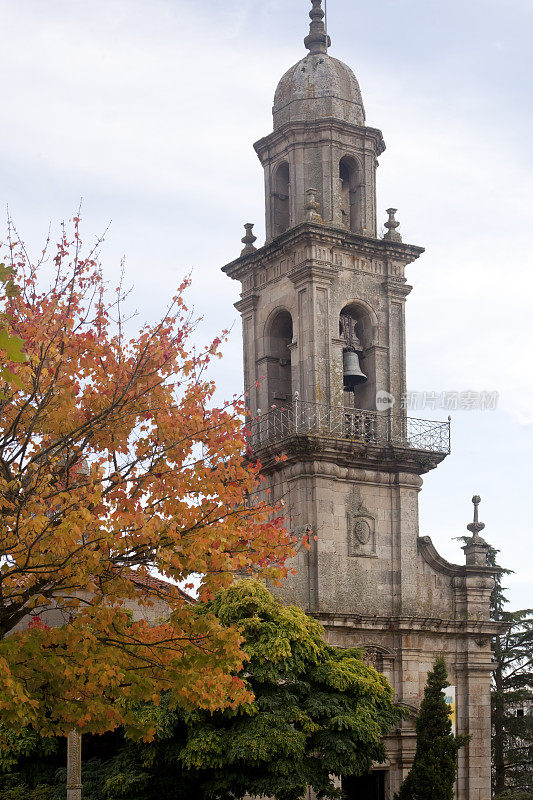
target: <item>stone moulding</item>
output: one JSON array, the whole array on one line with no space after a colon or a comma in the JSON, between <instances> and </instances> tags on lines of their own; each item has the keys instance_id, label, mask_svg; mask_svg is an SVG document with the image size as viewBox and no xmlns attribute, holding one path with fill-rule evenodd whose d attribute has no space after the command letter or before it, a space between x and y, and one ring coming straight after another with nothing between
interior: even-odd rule
<instances>
[{"instance_id":1,"label":"stone moulding","mask_svg":"<svg viewBox=\"0 0 533 800\"><path fill-rule=\"evenodd\" d=\"M364 255L369 259L375 257L381 260L388 258L406 265L413 262L424 252L424 248L405 243L393 242L353 233L343 228L337 228L329 223L327 225L305 222L290 229L252 253L241 256L223 267L222 271L231 278L242 281L256 266L269 264L269 260L279 259L280 251L287 247L287 252L295 247L323 243L332 248L352 249L359 255ZM335 272L342 268L338 265L328 262L327 266L331 267Z\"/></svg>"},{"instance_id":2,"label":"stone moulding","mask_svg":"<svg viewBox=\"0 0 533 800\"><path fill-rule=\"evenodd\" d=\"M418 539L418 550L424 559L432 568L436 572L453 577L463 577L469 574L473 573L492 576L495 572L494 567L478 565L474 566L453 564L447 561L438 553L429 536L425 536Z\"/></svg>"},{"instance_id":3,"label":"stone moulding","mask_svg":"<svg viewBox=\"0 0 533 800\"><path fill-rule=\"evenodd\" d=\"M453 564L447 561L438 553L429 536L418 537L418 550L424 559L436 572L453 577L465 575L465 567L461 565Z\"/></svg>"},{"instance_id":4,"label":"stone moulding","mask_svg":"<svg viewBox=\"0 0 533 800\"><path fill-rule=\"evenodd\" d=\"M357 149L364 151L369 140L374 143L377 156L381 155L386 149L382 132L378 129L372 127L353 124L327 117L313 122L295 120L287 122L271 133L254 143L254 148L260 160L267 159L269 151L279 147L284 147L287 141L291 144L302 137L306 137L306 143L317 146L322 145L324 133L332 143L340 147L345 146L348 137L353 148L354 142Z\"/></svg>"},{"instance_id":5,"label":"stone moulding","mask_svg":"<svg viewBox=\"0 0 533 800\"><path fill-rule=\"evenodd\" d=\"M479 620L451 619L445 620L432 617L402 616L376 616L320 611L309 614L320 621L326 629L354 629L364 631L404 633L408 635L417 632L432 632L443 635L456 636L467 639L477 636L489 639L501 632L502 628L501 624L490 620Z\"/></svg>"},{"instance_id":6,"label":"stone moulding","mask_svg":"<svg viewBox=\"0 0 533 800\"><path fill-rule=\"evenodd\" d=\"M344 438L340 439L322 436L304 437L289 435L281 440L256 448L252 458L261 460L264 475L277 472L296 462L308 459L333 462L342 467L374 468L383 471L403 471L419 475L433 469L446 457L447 453L422 451L407 447L403 448L386 445L372 444ZM298 440L303 438L314 439L316 443L312 449L309 445L304 449ZM286 455L288 459L284 462L279 461L279 455Z\"/></svg>"}]
</instances>

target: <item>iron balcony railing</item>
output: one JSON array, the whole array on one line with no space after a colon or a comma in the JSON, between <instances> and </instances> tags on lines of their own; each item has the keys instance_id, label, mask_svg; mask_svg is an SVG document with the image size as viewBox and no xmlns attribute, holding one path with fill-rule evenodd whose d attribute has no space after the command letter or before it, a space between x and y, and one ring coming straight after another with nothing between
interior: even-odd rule
<instances>
[{"instance_id":1,"label":"iron balcony railing","mask_svg":"<svg viewBox=\"0 0 533 800\"><path fill-rule=\"evenodd\" d=\"M251 426L251 445L254 450L291 436L321 436L350 439L378 445L388 445L436 453L448 454L450 450L450 421L434 421L425 419L409 418L403 415L334 406L329 406L303 401L296 397L292 403L281 406L274 406L266 413L258 413Z\"/></svg>"}]
</instances>

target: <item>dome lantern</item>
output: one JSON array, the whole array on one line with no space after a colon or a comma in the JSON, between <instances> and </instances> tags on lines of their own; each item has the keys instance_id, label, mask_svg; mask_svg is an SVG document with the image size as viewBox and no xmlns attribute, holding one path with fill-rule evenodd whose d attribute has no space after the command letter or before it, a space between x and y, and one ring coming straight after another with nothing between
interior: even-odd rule
<instances>
[{"instance_id":1,"label":"dome lantern","mask_svg":"<svg viewBox=\"0 0 533 800\"><path fill-rule=\"evenodd\" d=\"M283 75L276 89L273 108L273 132L255 143L255 148L264 169L265 179L266 238L269 242L302 223L317 220L359 235L377 237L375 177L378 158L385 146L380 130L366 126L364 108L358 81L352 71L345 63L329 55L330 41L324 21L325 15L321 0L311 0L310 31L304 42L309 52ZM308 197L312 186L321 213L309 220Z\"/></svg>"},{"instance_id":2,"label":"dome lantern","mask_svg":"<svg viewBox=\"0 0 533 800\"><path fill-rule=\"evenodd\" d=\"M360 126L365 125L365 112L358 82L352 70L340 60L330 57L327 51L332 42L325 30L323 10L321 0L312 0L310 32L304 41L309 53L295 65L289 69L281 79L275 93L273 112L275 130L290 122L307 122L325 118L330 118Z\"/></svg>"}]
</instances>

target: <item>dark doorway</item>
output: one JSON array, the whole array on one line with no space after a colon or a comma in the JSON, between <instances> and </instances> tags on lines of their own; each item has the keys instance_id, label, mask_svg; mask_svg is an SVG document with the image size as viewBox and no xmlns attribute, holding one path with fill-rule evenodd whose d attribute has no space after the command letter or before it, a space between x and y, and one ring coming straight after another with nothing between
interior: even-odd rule
<instances>
[{"instance_id":1,"label":"dark doorway","mask_svg":"<svg viewBox=\"0 0 533 800\"><path fill-rule=\"evenodd\" d=\"M373 771L372 773L361 776L342 777L342 788L346 796L347 800L385 800L385 783L386 771Z\"/></svg>"}]
</instances>

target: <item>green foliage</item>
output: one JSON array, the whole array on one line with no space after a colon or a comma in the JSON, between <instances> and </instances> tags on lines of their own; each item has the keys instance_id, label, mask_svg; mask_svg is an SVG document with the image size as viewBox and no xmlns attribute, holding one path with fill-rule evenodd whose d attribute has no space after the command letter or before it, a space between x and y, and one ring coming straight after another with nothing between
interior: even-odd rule
<instances>
[{"instance_id":1,"label":"green foliage","mask_svg":"<svg viewBox=\"0 0 533 800\"><path fill-rule=\"evenodd\" d=\"M494 800L533 800L533 792L529 791L521 792L523 791L516 791L510 790L503 793L495 795Z\"/></svg>"},{"instance_id":2,"label":"green foliage","mask_svg":"<svg viewBox=\"0 0 533 800\"><path fill-rule=\"evenodd\" d=\"M59 796L55 788L45 784L39 784L32 789L26 784L20 784L20 785L7 789L0 794L1 800L58 800Z\"/></svg>"},{"instance_id":3,"label":"green foliage","mask_svg":"<svg viewBox=\"0 0 533 800\"><path fill-rule=\"evenodd\" d=\"M2 743L0 750L0 800L64 800L65 784L58 781L58 766L65 763L66 755L66 744L62 745L60 740L42 738L30 728L20 731L12 731L0 724L0 739Z\"/></svg>"},{"instance_id":4,"label":"green foliage","mask_svg":"<svg viewBox=\"0 0 533 800\"><path fill-rule=\"evenodd\" d=\"M533 790L533 611L528 609L512 612L504 610L508 602L502 584L502 576L512 571L500 567L491 598L491 618L507 625L507 630L495 637L492 644L494 667L491 700L492 726L493 730L492 743L493 789L498 798L503 797L506 790L516 792L508 796L517 797L520 790ZM491 548L487 562L492 566L497 566L498 551ZM527 710L524 716L516 716L519 708Z\"/></svg>"},{"instance_id":5,"label":"green foliage","mask_svg":"<svg viewBox=\"0 0 533 800\"><path fill-rule=\"evenodd\" d=\"M319 798L340 796L329 776L361 774L369 770L373 762L385 760L383 739L403 715L392 703L392 690L384 677L362 661L360 650L332 648L324 642L322 626L297 608L280 604L260 582L245 581L217 594L212 602L197 606L198 615L215 615L225 626L238 625L244 640L243 647L249 659L239 676L254 693L254 703L219 712L187 711L173 707L165 697L155 716L156 737L152 743L134 743L117 733L85 738L83 769L83 800L217 800L233 800L246 794L274 796L279 800L300 800L307 786L312 786ZM64 773L56 768L55 785ZM0 790L0 800L7 799Z\"/></svg>"},{"instance_id":6,"label":"green foliage","mask_svg":"<svg viewBox=\"0 0 533 800\"><path fill-rule=\"evenodd\" d=\"M330 774L361 774L369 770L373 761L382 761L385 757L382 741L401 715L392 703L392 693L386 679L362 661L360 651L353 649L342 650L325 645L322 626L294 606L282 606L259 582L245 581L221 593L202 612L213 613L226 625L238 625L244 637L243 647L249 658L245 668L245 680L256 700L251 706L210 716L200 713L190 716L186 741L180 754L180 760L187 770L197 772L203 782L221 798L245 795L274 795L280 800L299 800L307 785L312 786L319 797L335 796ZM205 773L207 767L211 773L208 783Z\"/></svg>"},{"instance_id":7,"label":"green foliage","mask_svg":"<svg viewBox=\"0 0 533 800\"><path fill-rule=\"evenodd\" d=\"M413 767L403 783L397 796L397 800L453 800L457 766L457 754L459 749L467 743L469 736L453 736L448 706L445 701L443 690L449 685L444 659L438 658L432 672L428 674L427 682L416 724L417 744Z\"/></svg>"},{"instance_id":8,"label":"green foliage","mask_svg":"<svg viewBox=\"0 0 533 800\"><path fill-rule=\"evenodd\" d=\"M83 800L117 800L124 798L128 800L142 800L146 797L156 797L150 792L151 774L144 766L139 756L138 748L129 741L121 739L119 748L112 758L91 758L83 764ZM66 779L66 775L62 771L61 775Z\"/></svg>"},{"instance_id":9,"label":"green foliage","mask_svg":"<svg viewBox=\"0 0 533 800\"><path fill-rule=\"evenodd\" d=\"M36 732L29 728L21 731L12 731L8 729L0 723L0 738L2 745L0 748L0 773L6 773L11 771L13 767L17 765L21 758L32 756L40 756L47 757L56 751L57 747L56 739L43 739Z\"/></svg>"},{"instance_id":10,"label":"green foliage","mask_svg":"<svg viewBox=\"0 0 533 800\"><path fill-rule=\"evenodd\" d=\"M147 796L146 792L151 776L139 759L141 752L134 743L125 739L122 733L113 733L100 736L85 736L83 746L83 800L118 800L123 797L132 800L142 800ZM34 749L19 757L16 772L0 775L0 800L64 800L66 788L66 743L64 739L50 740L53 746L42 747L36 736Z\"/></svg>"}]
</instances>

